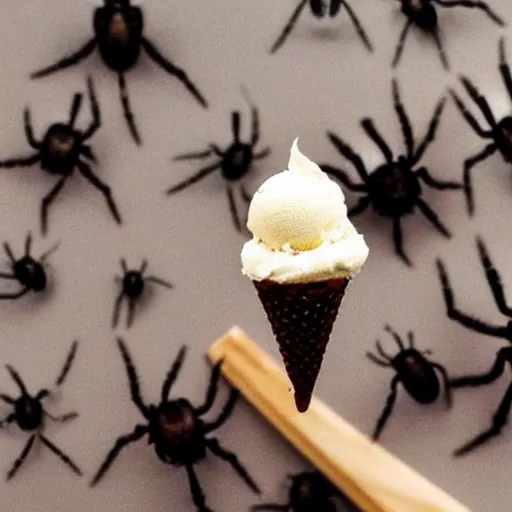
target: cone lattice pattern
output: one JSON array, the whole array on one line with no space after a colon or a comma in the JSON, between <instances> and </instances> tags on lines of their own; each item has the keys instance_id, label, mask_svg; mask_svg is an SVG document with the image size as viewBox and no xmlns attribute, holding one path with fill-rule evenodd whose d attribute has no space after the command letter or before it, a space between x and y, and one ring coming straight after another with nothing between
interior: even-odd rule
<instances>
[{"instance_id":1,"label":"cone lattice pattern","mask_svg":"<svg viewBox=\"0 0 512 512\"><path fill-rule=\"evenodd\" d=\"M324 353L349 279L337 279L312 283L294 284L280 284L269 281L253 282L272 328L288 375L293 385L297 410L304 413L308 408L321 365Z\"/></svg>"}]
</instances>

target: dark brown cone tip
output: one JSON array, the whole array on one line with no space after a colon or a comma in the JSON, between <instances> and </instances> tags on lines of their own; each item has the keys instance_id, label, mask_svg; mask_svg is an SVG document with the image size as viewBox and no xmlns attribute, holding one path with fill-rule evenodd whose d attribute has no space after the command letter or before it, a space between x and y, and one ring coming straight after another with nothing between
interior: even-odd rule
<instances>
[{"instance_id":1,"label":"dark brown cone tip","mask_svg":"<svg viewBox=\"0 0 512 512\"><path fill-rule=\"evenodd\" d=\"M270 281L253 281L277 342L288 375L294 388L294 397L297 410L302 413L307 411L334 323L349 279L335 279L319 282L295 284L281 284Z\"/></svg>"}]
</instances>

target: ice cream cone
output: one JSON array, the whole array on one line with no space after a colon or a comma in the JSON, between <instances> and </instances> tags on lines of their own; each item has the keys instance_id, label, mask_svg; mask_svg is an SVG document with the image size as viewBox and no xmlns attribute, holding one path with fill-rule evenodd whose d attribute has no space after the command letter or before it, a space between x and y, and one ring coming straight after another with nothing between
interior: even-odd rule
<instances>
[{"instance_id":1,"label":"ice cream cone","mask_svg":"<svg viewBox=\"0 0 512 512\"><path fill-rule=\"evenodd\" d=\"M298 412L305 412L308 408L331 332L341 304L349 278L339 278L314 282L282 284L269 280L253 281L277 342L286 370L294 389L294 398Z\"/></svg>"}]
</instances>

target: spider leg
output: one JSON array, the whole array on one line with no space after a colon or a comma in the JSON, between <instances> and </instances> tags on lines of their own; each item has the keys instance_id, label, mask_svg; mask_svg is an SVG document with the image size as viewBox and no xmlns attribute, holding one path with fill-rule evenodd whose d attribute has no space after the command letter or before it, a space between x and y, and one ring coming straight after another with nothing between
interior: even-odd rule
<instances>
[{"instance_id":1,"label":"spider leg","mask_svg":"<svg viewBox=\"0 0 512 512\"><path fill-rule=\"evenodd\" d=\"M368 207L371 203L371 200L369 196L365 196L360 198L359 199L355 206L351 207L348 211L347 214L349 217L353 217L358 215L364 212Z\"/></svg>"},{"instance_id":2,"label":"spider leg","mask_svg":"<svg viewBox=\"0 0 512 512\"><path fill-rule=\"evenodd\" d=\"M401 227L401 218L397 217L393 219L393 237L395 249L396 254L409 266L413 266L410 260L406 255L404 251L403 244L403 235Z\"/></svg>"},{"instance_id":3,"label":"spider leg","mask_svg":"<svg viewBox=\"0 0 512 512\"><path fill-rule=\"evenodd\" d=\"M171 195L184 189L194 184L210 174L221 167L221 163L219 162L216 163L202 169L197 173L189 178L178 184L170 188L166 191L167 195Z\"/></svg>"},{"instance_id":4,"label":"spider leg","mask_svg":"<svg viewBox=\"0 0 512 512\"><path fill-rule=\"evenodd\" d=\"M253 156L253 160L257 160L262 159L266 157L270 154L271 151L269 147L267 147L257 153L254 153Z\"/></svg>"},{"instance_id":5,"label":"spider leg","mask_svg":"<svg viewBox=\"0 0 512 512\"><path fill-rule=\"evenodd\" d=\"M497 125L496 120L493 114L488 102L484 96L480 93L476 87L470 80L470 79L464 76L460 76L459 78L461 82L467 93L480 109L486 120L493 129Z\"/></svg>"},{"instance_id":6,"label":"spider leg","mask_svg":"<svg viewBox=\"0 0 512 512\"><path fill-rule=\"evenodd\" d=\"M492 292L497 306L501 313L508 316L512 316L512 309L507 305L501 279L499 274L492 262L485 246L481 238L477 237L477 244L480 260L485 272L487 280Z\"/></svg>"},{"instance_id":7,"label":"spider leg","mask_svg":"<svg viewBox=\"0 0 512 512\"><path fill-rule=\"evenodd\" d=\"M10 365L6 365L6 369L7 369L12 379L14 380L18 387L22 395L28 395L28 393L25 385L21 377L16 369Z\"/></svg>"},{"instance_id":8,"label":"spider leg","mask_svg":"<svg viewBox=\"0 0 512 512\"><path fill-rule=\"evenodd\" d=\"M512 385L510 385L507 390L496 412L493 417L491 427L477 436L473 439L459 448L454 452L454 456L461 456L466 454L494 437L498 436L505 425L507 424L508 418L512 404Z\"/></svg>"},{"instance_id":9,"label":"spider leg","mask_svg":"<svg viewBox=\"0 0 512 512\"><path fill-rule=\"evenodd\" d=\"M110 450L99 469L93 478L90 484L91 487L96 485L101 479L110 467L121 451L124 447L141 439L149 430L146 425L137 425L133 431L133 432L127 435L119 437L111 450Z\"/></svg>"},{"instance_id":10,"label":"spider leg","mask_svg":"<svg viewBox=\"0 0 512 512\"><path fill-rule=\"evenodd\" d=\"M63 452L54 444L47 438L43 434L39 433L38 436L41 442L53 453L63 462L75 473L80 476L83 474L80 468L74 463L70 457Z\"/></svg>"},{"instance_id":11,"label":"spider leg","mask_svg":"<svg viewBox=\"0 0 512 512\"><path fill-rule=\"evenodd\" d=\"M456 7L458 6L470 8L476 8L481 10L487 14L489 18L497 24L501 26L505 25L504 21L495 13L491 9L486 3L481 1L467 0L432 0L437 4L444 7Z\"/></svg>"},{"instance_id":12,"label":"spider leg","mask_svg":"<svg viewBox=\"0 0 512 512\"><path fill-rule=\"evenodd\" d=\"M168 400L171 389L182 367L187 350L187 346L182 346L179 351L163 383L161 393L161 401L164 402Z\"/></svg>"},{"instance_id":13,"label":"spider leg","mask_svg":"<svg viewBox=\"0 0 512 512\"><path fill-rule=\"evenodd\" d=\"M232 388L228 400L223 409L217 418L217 419L212 422L206 423L205 428L205 433L211 432L217 429L224 424L234 411L234 407L239 396L239 392L236 388Z\"/></svg>"},{"instance_id":14,"label":"spider leg","mask_svg":"<svg viewBox=\"0 0 512 512\"><path fill-rule=\"evenodd\" d=\"M252 506L250 510L253 511L265 511L263 510L272 511L281 511L286 512L291 509L290 508L289 504L283 505L267 503L268 504L261 504Z\"/></svg>"},{"instance_id":15,"label":"spider leg","mask_svg":"<svg viewBox=\"0 0 512 512\"><path fill-rule=\"evenodd\" d=\"M235 200L232 188L228 185L226 189L231 216L235 227L238 232L242 232L242 227L239 218Z\"/></svg>"},{"instance_id":16,"label":"spider leg","mask_svg":"<svg viewBox=\"0 0 512 512\"><path fill-rule=\"evenodd\" d=\"M112 195L111 189L108 185L103 182L94 174L89 165L82 161L78 160L77 165L79 170L84 177L97 189L101 192L105 199L107 203L109 209L113 217L118 224L122 223L119 211L115 202Z\"/></svg>"},{"instance_id":17,"label":"spider leg","mask_svg":"<svg viewBox=\"0 0 512 512\"><path fill-rule=\"evenodd\" d=\"M49 75L57 71L65 69L78 63L83 60L91 54L95 48L96 44L96 40L93 38L87 42L84 46L74 53L60 60L56 63L31 74L30 78L34 79Z\"/></svg>"},{"instance_id":18,"label":"spider leg","mask_svg":"<svg viewBox=\"0 0 512 512\"><path fill-rule=\"evenodd\" d=\"M12 274L2 273L0 273L0 278L7 279L17 280L16 276Z\"/></svg>"},{"instance_id":19,"label":"spider leg","mask_svg":"<svg viewBox=\"0 0 512 512\"><path fill-rule=\"evenodd\" d=\"M74 340L72 344L68 354L61 371L55 383L56 386L61 386L64 382L68 375L76 356L77 351L78 347L78 341Z\"/></svg>"},{"instance_id":20,"label":"spider leg","mask_svg":"<svg viewBox=\"0 0 512 512\"><path fill-rule=\"evenodd\" d=\"M75 419L79 417L79 414L76 412L67 413L59 416L54 416L49 413L46 411L44 411L45 415L55 422L64 423Z\"/></svg>"},{"instance_id":21,"label":"spider leg","mask_svg":"<svg viewBox=\"0 0 512 512\"><path fill-rule=\"evenodd\" d=\"M352 182L346 171L340 169L332 166L328 164L321 164L320 167L322 171L329 175L334 177L342 183L346 187L351 191L360 192L366 192L366 184L357 184Z\"/></svg>"},{"instance_id":22,"label":"spider leg","mask_svg":"<svg viewBox=\"0 0 512 512\"><path fill-rule=\"evenodd\" d=\"M412 159L414 152L414 137L411 123L400 97L400 93L398 83L396 79L393 79L392 84L392 91L394 108L398 118L407 152L408 159Z\"/></svg>"},{"instance_id":23,"label":"spider leg","mask_svg":"<svg viewBox=\"0 0 512 512\"><path fill-rule=\"evenodd\" d=\"M452 98L456 106L466 121L470 126L476 134L483 138L492 138L492 131L483 129L476 119L469 111L460 98L451 88L449 91Z\"/></svg>"},{"instance_id":24,"label":"spider leg","mask_svg":"<svg viewBox=\"0 0 512 512\"><path fill-rule=\"evenodd\" d=\"M164 280L154 276L149 276L144 279L147 281L153 283L157 285L171 289L174 288L172 284Z\"/></svg>"},{"instance_id":25,"label":"spider leg","mask_svg":"<svg viewBox=\"0 0 512 512\"><path fill-rule=\"evenodd\" d=\"M131 399L145 418L148 418L149 414L148 408L144 403L141 396L139 381L133 361L124 342L120 337L117 341L119 347L128 377L130 389Z\"/></svg>"},{"instance_id":26,"label":"spider leg","mask_svg":"<svg viewBox=\"0 0 512 512\"><path fill-rule=\"evenodd\" d=\"M196 99L205 108L208 106L207 101L188 77L184 70L176 66L172 63L159 52L152 42L143 37L141 43L148 56L159 66L168 73L176 77Z\"/></svg>"},{"instance_id":27,"label":"spider leg","mask_svg":"<svg viewBox=\"0 0 512 512\"><path fill-rule=\"evenodd\" d=\"M212 370L208 389L205 401L201 406L196 408L196 412L198 416L200 416L206 413L210 410L213 405L216 396L218 391L218 386L221 374L221 369L222 361L214 366Z\"/></svg>"},{"instance_id":28,"label":"spider leg","mask_svg":"<svg viewBox=\"0 0 512 512\"><path fill-rule=\"evenodd\" d=\"M190 491L192 496L193 502L199 512L212 512L206 505L206 498L192 464L186 464L185 466L187 473L189 484Z\"/></svg>"},{"instance_id":29,"label":"spider leg","mask_svg":"<svg viewBox=\"0 0 512 512\"><path fill-rule=\"evenodd\" d=\"M128 268L127 263L125 258L121 258L120 261L120 265L122 269L124 274L126 274L128 272Z\"/></svg>"},{"instance_id":30,"label":"spider leg","mask_svg":"<svg viewBox=\"0 0 512 512\"><path fill-rule=\"evenodd\" d=\"M233 111L231 115L231 122L232 134L234 142L237 143L240 141L240 113L237 111Z\"/></svg>"},{"instance_id":31,"label":"spider leg","mask_svg":"<svg viewBox=\"0 0 512 512\"><path fill-rule=\"evenodd\" d=\"M95 163L97 162L97 159L91 147L87 145L83 144L80 149L80 154L84 156L87 159Z\"/></svg>"},{"instance_id":32,"label":"spider leg","mask_svg":"<svg viewBox=\"0 0 512 512\"><path fill-rule=\"evenodd\" d=\"M4 242L4 249L8 257L13 264L16 262L16 258L15 258L11 248L10 245L6 242Z\"/></svg>"},{"instance_id":33,"label":"spider leg","mask_svg":"<svg viewBox=\"0 0 512 512\"><path fill-rule=\"evenodd\" d=\"M507 62L505 52L505 41L503 37L499 40L499 50L500 72L508 93L511 100L512 100L512 78L510 68Z\"/></svg>"},{"instance_id":34,"label":"spider leg","mask_svg":"<svg viewBox=\"0 0 512 512\"><path fill-rule=\"evenodd\" d=\"M240 186L240 187L242 199L248 204L251 202L253 196L247 192L247 191L243 185Z\"/></svg>"},{"instance_id":35,"label":"spider leg","mask_svg":"<svg viewBox=\"0 0 512 512\"><path fill-rule=\"evenodd\" d=\"M389 362L388 362L381 360L378 358L373 354L369 352L367 352L366 355L371 361L379 366L384 367L390 367L390 366Z\"/></svg>"},{"instance_id":36,"label":"spider leg","mask_svg":"<svg viewBox=\"0 0 512 512\"><path fill-rule=\"evenodd\" d=\"M452 288L444 265L441 260L437 259L436 263L440 280L445 303L447 316L451 319L456 321L467 328L474 331L491 336L507 339L507 331L505 327L499 327L488 324L461 312L455 305Z\"/></svg>"},{"instance_id":37,"label":"spider leg","mask_svg":"<svg viewBox=\"0 0 512 512\"><path fill-rule=\"evenodd\" d=\"M409 347L411 348L415 348L414 337L414 335L412 331L408 331L408 337Z\"/></svg>"},{"instance_id":38,"label":"spider leg","mask_svg":"<svg viewBox=\"0 0 512 512\"><path fill-rule=\"evenodd\" d=\"M89 139L97 130L101 125L101 116L97 96L94 87L93 82L90 76L87 76L87 82L88 92L92 117L92 121L88 128L82 135L82 139L85 140ZM94 156L92 159L94 160Z\"/></svg>"},{"instance_id":39,"label":"spider leg","mask_svg":"<svg viewBox=\"0 0 512 512\"><path fill-rule=\"evenodd\" d=\"M128 303L127 322L126 326L128 330L133 324L137 302L137 299L132 298L128 298Z\"/></svg>"},{"instance_id":40,"label":"spider leg","mask_svg":"<svg viewBox=\"0 0 512 512\"><path fill-rule=\"evenodd\" d=\"M209 157L212 153L212 149L207 149L207 150L199 152L190 153L182 154L176 156L171 160L176 161L186 160L197 159L203 159Z\"/></svg>"},{"instance_id":41,"label":"spider leg","mask_svg":"<svg viewBox=\"0 0 512 512\"><path fill-rule=\"evenodd\" d=\"M391 382L391 389L386 401L386 403L377 422L372 435L372 439L377 442L392 412L396 399L397 391L397 387L400 380L399 376L395 375Z\"/></svg>"},{"instance_id":42,"label":"spider leg","mask_svg":"<svg viewBox=\"0 0 512 512\"><path fill-rule=\"evenodd\" d=\"M134 115L130 104L128 92L125 78L124 73L120 72L118 74L118 82L121 102L124 116L126 121L131 135L133 139L137 145L141 145L142 141L138 130L135 121Z\"/></svg>"},{"instance_id":43,"label":"spider leg","mask_svg":"<svg viewBox=\"0 0 512 512\"><path fill-rule=\"evenodd\" d=\"M361 158L352 148L336 135L331 132L327 132L327 135L331 142L336 148L338 152L353 164L360 177L363 182L366 182L368 177L368 172Z\"/></svg>"},{"instance_id":44,"label":"spider leg","mask_svg":"<svg viewBox=\"0 0 512 512\"><path fill-rule=\"evenodd\" d=\"M381 357L390 362L392 362L393 358L384 351L379 340L377 340L376 343L377 350L379 353Z\"/></svg>"},{"instance_id":45,"label":"spider leg","mask_svg":"<svg viewBox=\"0 0 512 512\"><path fill-rule=\"evenodd\" d=\"M45 263L48 258L60 247L60 242L58 242L51 247L45 252L40 256L40 261L41 263Z\"/></svg>"},{"instance_id":46,"label":"spider leg","mask_svg":"<svg viewBox=\"0 0 512 512\"><path fill-rule=\"evenodd\" d=\"M441 116L443 112L445 104L445 98L443 97L437 104L432 117L426 134L424 138L418 147L415 153L412 161L413 165L419 162L423 156L429 145L434 141Z\"/></svg>"},{"instance_id":47,"label":"spider leg","mask_svg":"<svg viewBox=\"0 0 512 512\"><path fill-rule=\"evenodd\" d=\"M205 440L206 445L214 455L229 463L232 467L252 490L257 494L261 494L261 490L257 484L252 478L234 453L229 451L222 447L216 438L210 438Z\"/></svg>"},{"instance_id":48,"label":"spider leg","mask_svg":"<svg viewBox=\"0 0 512 512\"><path fill-rule=\"evenodd\" d=\"M287 23L283 29L280 35L274 43L271 48L270 53L275 53L283 44L295 26L301 13L306 5L308 0L301 0L293 12Z\"/></svg>"},{"instance_id":49,"label":"spider leg","mask_svg":"<svg viewBox=\"0 0 512 512\"><path fill-rule=\"evenodd\" d=\"M373 46L365 31L364 30L362 25L354 11L351 7L346 0L343 0L343 4L359 36L367 49L371 52L373 51Z\"/></svg>"},{"instance_id":50,"label":"spider leg","mask_svg":"<svg viewBox=\"0 0 512 512\"><path fill-rule=\"evenodd\" d=\"M364 118L361 122L363 129L369 137L377 146L380 150L384 157L387 162L390 163L393 161L393 155L391 150L387 144L384 139L378 131L372 119L368 118Z\"/></svg>"},{"instance_id":51,"label":"spider leg","mask_svg":"<svg viewBox=\"0 0 512 512\"><path fill-rule=\"evenodd\" d=\"M16 400L9 396L4 394L0 394L0 400L10 405L14 405L16 402Z\"/></svg>"},{"instance_id":52,"label":"spider leg","mask_svg":"<svg viewBox=\"0 0 512 512\"><path fill-rule=\"evenodd\" d=\"M124 298L124 293L122 289L115 302L112 319L112 328L114 329L118 326L120 310L123 298Z\"/></svg>"},{"instance_id":53,"label":"spider leg","mask_svg":"<svg viewBox=\"0 0 512 512\"><path fill-rule=\"evenodd\" d=\"M33 446L37 434L34 434L29 437L20 455L14 462L6 477L7 482L14 477L25 461Z\"/></svg>"},{"instance_id":54,"label":"spider leg","mask_svg":"<svg viewBox=\"0 0 512 512\"><path fill-rule=\"evenodd\" d=\"M30 232L28 232L27 235L25 242L25 256L29 256L31 252L32 240L32 236Z\"/></svg>"},{"instance_id":55,"label":"spider leg","mask_svg":"<svg viewBox=\"0 0 512 512\"><path fill-rule=\"evenodd\" d=\"M436 213L422 200L418 198L417 202L417 206L423 214L437 230L447 238L451 238L451 234L448 230L442 223Z\"/></svg>"},{"instance_id":56,"label":"spider leg","mask_svg":"<svg viewBox=\"0 0 512 512\"><path fill-rule=\"evenodd\" d=\"M36 163L39 162L40 158L39 154L36 154L26 157L17 158L0 161L0 168L6 168L8 169L18 167L27 167L31 166Z\"/></svg>"},{"instance_id":57,"label":"spider leg","mask_svg":"<svg viewBox=\"0 0 512 512\"><path fill-rule=\"evenodd\" d=\"M452 408L452 397L451 388L448 375L446 370L444 366L443 366L438 363L432 363L432 366L438 370L441 373L443 380L445 391L445 401L448 408Z\"/></svg>"},{"instance_id":58,"label":"spider leg","mask_svg":"<svg viewBox=\"0 0 512 512\"><path fill-rule=\"evenodd\" d=\"M442 63L445 70L449 72L450 68L446 54L441 40L439 36L439 33L437 29L435 29L431 31L432 36Z\"/></svg>"},{"instance_id":59,"label":"spider leg","mask_svg":"<svg viewBox=\"0 0 512 512\"><path fill-rule=\"evenodd\" d=\"M390 325L385 325L385 330L393 337L396 342L398 346L400 351L406 350L401 339L397 332L392 329Z\"/></svg>"},{"instance_id":60,"label":"spider leg","mask_svg":"<svg viewBox=\"0 0 512 512\"><path fill-rule=\"evenodd\" d=\"M24 288L18 292L14 293L12 293L0 294L0 300L5 300L22 298L21 297L30 291L30 289L28 288Z\"/></svg>"},{"instance_id":61,"label":"spider leg","mask_svg":"<svg viewBox=\"0 0 512 512\"><path fill-rule=\"evenodd\" d=\"M400 34L395 51L392 63L392 68L396 68L399 62L403 52L405 42L410 28L412 23L408 18Z\"/></svg>"},{"instance_id":62,"label":"spider leg","mask_svg":"<svg viewBox=\"0 0 512 512\"><path fill-rule=\"evenodd\" d=\"M61 191L65 183L67 176L63 176L50 191L42 200L41 205L41 229L43 234L47 234L47 229L48 211L49 207L56 198Z\"/></svg>"},{"instance_id":63,"label":"spider leg","mask_svg":"<svg viewBox=\"0 0 512 512\"><path fill-rule=\"evenodd\" d=\"M476 164L486 159L490 156L498 149L497 145L494 142L489 144L480 152L472 157L468 158L464 163L463 177L464 191L466 197L467 209L470 216L474 215L474 206L473 189L471 181L471 174L470 172Z\"/></svg>"},{"instance_id":64,"label":"spider leg","mask_svg":"<svg viewBox=\"0 0 512 512\"><path fill-rule=\"evenodd\" d=\"M463 185L461 183L442 181L435 178L430 174L427 168L422 167L416 171L416 175L424 181L428 185L433 188L440 190L458 190L463 188Z\"/></svg>"},{"instance_id":65,"label":"spider leg","mask_svg":"<svg viewBox=\"0 0 512 512\"><path fill-rule=\"evenodd\" d=\"M40 149L40 143L36 139L34 135L30 111L27 106L24 110L24 129L26 138L30 146L35 149Z\"/></svg>"},{"instance_id":66,"label":"spider leg","mask_svg":"<svg viewBox=\"0 0 512 512\"><path fill-rule=\"evenodd\" d=\"M3 428L12 423L15 421L16 417L15 413L12 413L4 419L2 420L0 420L0 429Z\"/></svg>"},{"instance_id":67,"label":"spider leg","mask_svg":"<svg viewBox=\"0 0 512 512\"><path fill-rule=\"evenodd\" d=\"M73 128L80 110L81 108L82 101L83 97L81 93L77 93L75 94L74 94L70 110L68 125L71 128Z\"/></svg>"}]
</instances>

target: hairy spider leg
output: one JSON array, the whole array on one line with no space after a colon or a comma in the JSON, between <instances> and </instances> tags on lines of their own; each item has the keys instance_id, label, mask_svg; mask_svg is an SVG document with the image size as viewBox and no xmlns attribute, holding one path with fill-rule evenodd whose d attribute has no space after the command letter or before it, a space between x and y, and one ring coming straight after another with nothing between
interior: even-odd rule
<instances>
[{"instance_id":1,"label":"hairy spider leg","mask_svg":"<svg viewBox=\"0 0 512 512\"><path fill-rule=\"evenodd\" d=\"M205 414L210 410L214 403L218 390L218 386L221 374L222 360L212 368L209 384L206 395L204 403L200 406L195 409L198 416L201 416Z\"/></svg>"},{"instance_id":2,"label":"hairy spider leg","mask_svg":"<svg viewBox=\"0 0 512 512\"><path fill-rule=\"evenodd\" d=\"M443 263L440 259L436 259L436 263L446 308L447 316L451 319L456 321L467 328L485 335L492 336L504 339L508 339L507 334L507 328L505 327L494 326L490 324L477 319L460 311L455 305L452 287L451 286L446 269Z\"/></svg>"},{"instance_id":3,"label":"hairy spider leg","mask_svg":"<svg viewBox=\"0 0 512 512\"><path fill-rule=\"evenodd\" d=\"M392 84L392 91L394 108L398 118L407 153L407 160L412 160L414 153L414 138L412 126L409 118L400 97L400 93L398 83L396 79L393 79Z\"/></svg>"},{"instance_id":4,"label":"hairy spider leg","mask_svg":"<svg viewBox=\"0 0 512 512\"><path fill-rule=\"evenodd\" d=\"M392 62L392 68L396 68L401 58L403 51L405 42L411 26L412 22L408 19L407 19L399 37Z\"/></svg>"},{"instance_id":5,"label":"hairy spider leg","mask_svg":"<svg viewBox=\"0 0 512 512\"><path fill-rule=\"evenodd\" d=\"M512 385L510 385L507 390L496 412L493 416L491 427L474 438L459 448L454 453L455 456L461 456L466 454L483 444L492 438L498 436L501 432L502 428L506 425L512 402ZM512 347L505 347L499 350L494 363L489 372L483 374L458 377L450 380L450 385L453 388L468 387L476 387L489 384L497 380L503 373L506 363L512 364Z\"/></svg>"},{"instance_id":6,"label":"hairy spider leg","mask_svg":"<svg viewBox=\"0 0 512 512\"><path fill-rule=\"evenodd\" d=\"M390 387L391 389L386 401L386 403L383 409L375 427L372 435L372 439L377 442L391 414L396 400L397 390L398 383L400 382L400 378L397 374L392 379Z\"/></svg>"},{"instance_id":7,"label":"hairy spider leg","mask_svg":"<svg viewBox=\"0 0 512 512\"><path fill-rule=\"evenodd\" d=\"M439 190L459 190L463 188L463 185L460 183L448 181L442 181L435 178L429 173L428 169L424 167L420 167L416 172L416 175L423 180L424 183L433 188Z\"/></svg>"},{"instance_id":8,"label":"hairy spider leg","mask_svg":"<svg viewBox=\"0 0 512 512\"><path fill-rule=\"evenodd\" d=\"M169 371L166 376L162 385L161 394L161 402L164 403L168 401L170 392L173 385L181 370L186 354L187 350L187 346L182 346L179 351Z\"/></svg>"},{"instance_id":9,"label":"hairy spider leg","mask_svg":"<svg viewBox=\"0 0 512 512\"><path fill-rule=\"evenodd\" d=\"M368 177L368 172L361 157L346 143L338 136L331 132L327 132L328 137L339 153L353 164L361 180L366 184Z\"/></svg>"},{"instance_id":10,"label":"hairy spider leg","mask_svg":"<svg viewBox=\"0 0 512 512\"><path fill-rule=\"evenodd\" d=\"M206 498L204 492L201 487L200 483L194 468L193 464L186 464L185 466L187 473L189 484L190 491L192 496L194 505L196 506L198 511L203 512L214 512L206 506Z\"/></svg>"},{"instance_id":11,"label":"hairy spider leg","mask_svg":"<svg viewBox=\"0 0 512 512\"><path fill-rule=\"evenodd\" d=\"M43 77L53 73L67 68L77 64L86 58L92 53L96 46L96 42L95 37L86 42L84 46L74 53L68 56L63 58L54 64L40 70L31 74L30 78L34 79Z\"/></svg>"},{"instance_id":12,"label":"hairy spider leg","mask_svg":"<svg viewBox=\"0 0 512 512\"><path fill-rule=\"evenodd\" d=\"M343 4L351 21L355 28L360 38L367 49L371 52L373 52L373 46L361 23L358 18L355 12L346 0L343 0Z\"/></svg>"},{"instance_id":13,"label":"hairy spider leg","mask_svg":"<svg viewBox=\"0 0 512 512\"><path fill-rule=\"evenodd\" d=\"M165 71L169 74L176 77L196 99L205 108L209 105L203 96L189 78L183 69L179 68L162 55L155 45L143 36L141 42L143 48L151 59Z\"/></svg>"},{"instance_id":14,"label":"hairy spider leg","mask_svg":"<svg viewBox=\"0 0 512 512\"><path fill-rule=\"evenodd\" d=\"M389 146L384 139L375 126L373 120L369 118L366 118L361 121L361 125L363 129L368 136L377 146L379 148L387 163L393 163L393 154Z\"/></svg>"},{"instance_id":15,"label":"hairy spider leg","mask_svg":"<svg viewBox=\"0 0 512 512\"><path fill-rule=\"evenodd\" d=\"M95 175L87 163L79 160L77 164L78 169L83 176L103 195L107 203L109 209L113 217L118 224L121 224L122 222L120 214L116 204L113 198L112 192L110 187L102 181Z\"/></svg>"},{"instance_id":16,"label":"hairy spider leg","mask_svg":"<svg viewBox=\"0 0 512 512\"><path fill-rule=\"evenodd\" d=\"M131 106L128 93L125 76L123 72L118 72L118 83L121 103L123 110L123 114L127 123L130 133L137 145L141 145L142 141L137 127L135 121L134 115Z\"/></svg>"},{"instance_id":17,"label":"hairy spider leg","mask_svg":"<svg viewBox=\"0 0 512 512\"><path fill-rule=\"evenodd\" d=\"M275 53L283 44L295 26L301 13L306 5L308 0L301 0L293 12L287 23L284 27L280 35L274 43L271 48L270 53Z\"/></svg>"},{"instance_id":18,"label":"hairy spider leg","mask_svg":"<svg viewBox=\"0 0 512 512\"><path fill-rule=\"evenodd\" d=\"M426 218L441 234L447 238L451 238L451 234L447 228L443 224L440 220L438 216L423 200L419 199L417 201L417 206Z\"/></svg>"},{"instance_id":19,"label":"hairy spider leg","mask_svg":"<svg viewBox=\"0 0 512 512\"><path fill-rule=\"evenodd\" d=\"M490 287L497 306L500 312L505 315L512 317L512 308L507 304L500 276L492 262L483 241L480 237L477 237L477 246L481 263L486 275L486 278Z\"/></svg>"},{"instance_id":20,"label":"hairy spider leg","mask_svg":"<svg viewBox=\"0 0 512 512\"><path fill-rule=\"evenodd\" d=\"M445 97L440 99L435 108L426 133L424 138L420 144L415 152L412 160L412 164L414 165L419 162L424 155L426 151L429 146L435 139L436 134L446 101Z\"/></svg>"},{"instance_id":21,"label":"hairy spider leg","mask_svg":"<svg viewBox=\"0 0 512 512\"><path fill-rule=\"evenodd\" d=\"M512 101L512 78L510 68L507 61L506 57L505 46L505 41L503 37L499 40L499 52L500 72L510 98Z\"/></svg>"},{"instance_id":22,"label":"hairy spider leg","mask_svg":"<svg viewBox=\"0 0 512 512\"><path fill-rule=\"evenodd\" d=\"M500 26L504 26L505 22L495 13L491 9L486 3L481 1L467 0L432 0L437 4L443 7L458 7L456 6L471 8L476 8L481 10L487 14L490 19Z\"/></svg>"},{"instance_id":23,"label":"hairy spider leg","mask_svg":"<svg viewBox=\"0 0 512 512\"><path fill-rule=\"evenodd\" d=\"M88 140L98 129L101 125L101 115L98 101L96 93L94 87L92 79L89 75L87 78L87 83L90 106L92 116L92 120L90 125L82 135L82 140ZM91 150L88 146L84 146L82 150L82 154L94 161L96 160Z\"/></svg>"}]
</instances>

